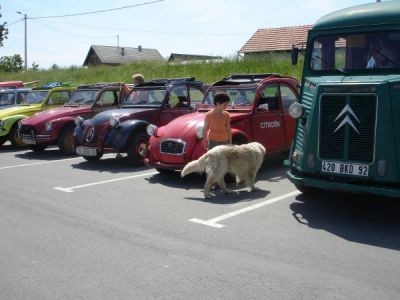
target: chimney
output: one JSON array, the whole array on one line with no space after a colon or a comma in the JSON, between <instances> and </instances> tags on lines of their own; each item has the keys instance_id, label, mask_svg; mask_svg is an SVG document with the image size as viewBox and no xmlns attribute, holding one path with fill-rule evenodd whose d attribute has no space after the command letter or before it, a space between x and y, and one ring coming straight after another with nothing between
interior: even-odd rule
<instances>
[{"instance_id":1,"label":"chimney","mask_svg":"<svg viewBox=\"0 0 400 300\"><path fill-rule=\"evenodd\" d=\"M138 51L141 52L142 50L142 46L140 44L138 47Z\"/></svg>"},{"instance_id":2,"label":"chimney","mask_svg":"<svg viewBox=\"0 0 400 300\"><path fill-rule=\"evenodd\" d=\"M124 56L125 52L125 50L122 46L121 48L121 55Z\"/></svg>"}]
</instances>

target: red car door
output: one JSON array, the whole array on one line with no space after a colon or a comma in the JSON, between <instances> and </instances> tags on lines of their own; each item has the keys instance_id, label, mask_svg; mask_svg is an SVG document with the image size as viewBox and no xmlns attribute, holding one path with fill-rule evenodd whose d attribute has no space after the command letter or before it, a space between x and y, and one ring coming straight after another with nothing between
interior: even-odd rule
<instances>
[{"instance_id":1,"label":"red car door","mask_svg":"<svg viewBox=\"0 0 400 300\"><path fill-rule=\"evenodd\" d=\"M267 85L260 90L260 98L256 101L252 121L252 129L254 137L254 140L264 145L268 152L275 152L281 150L285 144L285 136L284 123L280 98L279 85L276 83L272 83Z\"/></svg>"}]
</instances>

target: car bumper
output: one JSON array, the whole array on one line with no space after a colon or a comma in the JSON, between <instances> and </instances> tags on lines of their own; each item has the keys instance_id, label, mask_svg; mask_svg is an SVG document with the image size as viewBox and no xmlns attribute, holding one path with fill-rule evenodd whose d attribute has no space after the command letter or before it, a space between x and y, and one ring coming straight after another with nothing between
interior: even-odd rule
<instances>
[{"instance_id":1,"label":"car bumper","mask_svg":"<svg viewBox=\"0 0 400 300\"><path fill-rule=\"evenodd\" d=\"M30 145L30 144L34 145L39 144L51 144L53 143L53 139L51 135L41 135L23 134L19 134L19 136L25 144Z\"/></svg>"},{"instance_id":2,"label":"car bumper","mask_svg":"<svg viewBox=\"0 0 400 300\"><path fill-rule=\"evenodd\" d=\"M171 170L175 170L179 171L183 169L186 164L187 163L173 164L169 164L167 163L150 161L148 158L145 158L144 161L145 165L153 167L159 169Z\"/></svg>"},{"instance_id":3,"label":"car bumper","mask_svg":"<svg viewBox=\"0 0 400 300\"><path fill-rule=\"evenodd\" d=\"M387 197L400 198L400 186L378 184L368 183L369 184L350 183L334 181L322 178L309 177L306 175L300 174L292 170L288 170L287 174L290 181L297 186L300 186L318 188L324 190L347 192L348 193L364 194L377 195Z\"/></svg>"}]
</instances>

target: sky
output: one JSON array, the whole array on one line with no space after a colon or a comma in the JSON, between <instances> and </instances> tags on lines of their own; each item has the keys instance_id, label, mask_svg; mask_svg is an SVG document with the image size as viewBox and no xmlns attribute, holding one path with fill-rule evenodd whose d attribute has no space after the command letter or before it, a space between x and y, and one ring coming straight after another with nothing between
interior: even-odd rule
<instances>
[{"instance_id":1,"label":"sky","mask_svg":"<svg viewBox=\"0 0 400 300\"><path fill-rule=\"evenodd\" d=\"M91 45L101 45L127 47L139 47L157 49L165 59L172 53L210 55L217 55L225 57L233 57L258 29L313 24L322 16L334 11L356 5L374 2L369 0L242 0L95 0L68 1L64 0L0 0L0 23L7 22L9 33L0 50L0 57L18 54L24 59L25 36L23 14L27 14L27 59L28 69L34 63L39 65L39 69L46 69L55 64L60 67L82 66ZM111 11L89 14L85 13L110 10ZM77 16L64 16L72 14L82 14Z\"/></svg>"}]
</instances>

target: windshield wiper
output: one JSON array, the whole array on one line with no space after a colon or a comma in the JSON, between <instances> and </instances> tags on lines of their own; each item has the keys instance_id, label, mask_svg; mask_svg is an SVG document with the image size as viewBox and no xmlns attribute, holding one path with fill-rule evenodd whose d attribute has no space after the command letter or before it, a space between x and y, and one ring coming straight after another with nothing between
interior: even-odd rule
<instances>
[{"instance_id":1,"label":"windshield wiper","mask_svg":"<svg viewBox=\"0 0 400 300\"><path fill-rule=\"evenodd\" d=\"M314 55L315 58L320 59L321 62L325 65L344 74L346 74L346 71L344 69L340 68L336 68L336 66L335 66L331 63L327 61L321 57L316 55L315 57Z\"/></svg>"}]
</instances>

